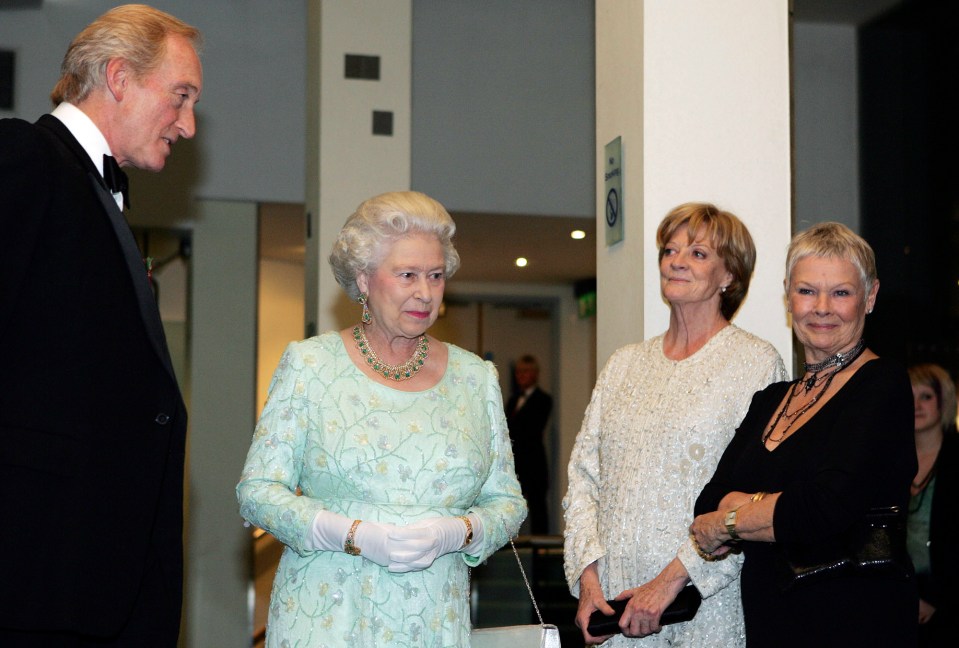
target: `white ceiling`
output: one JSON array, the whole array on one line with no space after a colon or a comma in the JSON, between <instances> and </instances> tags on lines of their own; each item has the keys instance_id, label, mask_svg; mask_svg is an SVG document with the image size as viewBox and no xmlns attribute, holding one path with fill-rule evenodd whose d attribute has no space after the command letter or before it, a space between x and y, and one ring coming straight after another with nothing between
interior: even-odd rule
<instances>
[{"instance_id":1,"label":"white ceiling","mask_svg":"<svg viewBox=\"0 0 959 648\"><path fill-rule=\"evenodd\" d=\"M596 276L596 257L595 222L589 218L551 217L514 215L457 213L452 215L457 225L457 233L454 241L461 257L462 265L455 280L532 283L569 283ZM580 240L571 239L570 233L577 229L584 231L587 237ZM525 257L528 261L527 267L519 268L515 265L516 257Z\"/></svg>"},{"instance_id":2,"label":"white ceiling","mask_svg":"<svg viewBox=\"0 0 959 648\"><path fill-rule=\"evenodd\" d=\"M453 213L457 228L454 242L463 262L454 280L465 281L540 283L570 283L595 276L596 250L595 225L592 219L581 218L488 214ZM305 221L302 205L272 204L261 206L260 253L262 257L301 264L305 254ZM586 239L572 240L569 232L578 228L586 232ZM529 262L525 268L516 268L515 259L520 256L527 258Z\"/></svg>"}]
</instances>

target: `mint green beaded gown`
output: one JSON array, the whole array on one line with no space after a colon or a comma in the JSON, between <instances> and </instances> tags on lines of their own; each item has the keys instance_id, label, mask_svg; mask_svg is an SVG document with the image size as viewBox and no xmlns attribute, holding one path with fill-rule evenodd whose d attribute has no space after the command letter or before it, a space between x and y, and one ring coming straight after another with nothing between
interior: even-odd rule
<instances>
[{"instance_id":1,"label":"mint green beaded gown","mask_svg":"<svg viewBox=\"0 0 959 648\"><path fill-rule=\"evenodd\" d=\"M258 423L237 490L241 516L286 544L271 592L266 644L268 648L380 647L462 648L469 645L468 565L477 565L509 540L527 514L515 473L495 366L464 350L450 344L446 374L433 388L418 392L402 392L369 380L351 361L338 332L329 333L289 345L274 375L267 404ZM482 553L474 557L463 553L446 554L424 571L396 574L366 559L339 552L309 550L304 542L315 514L322 508L351 518L403 525L428 517L474 514L483 522Z\"/></svg>"}]
</instances>

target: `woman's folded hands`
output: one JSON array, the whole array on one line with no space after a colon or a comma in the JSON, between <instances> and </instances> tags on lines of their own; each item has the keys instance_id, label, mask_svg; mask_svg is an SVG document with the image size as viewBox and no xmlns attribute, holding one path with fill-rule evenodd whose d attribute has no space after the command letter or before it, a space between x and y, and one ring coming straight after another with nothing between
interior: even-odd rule
<instances>
[{"instance_id":1,"label":"woman's folded hands","mask_svg":"<svg viewBox=\"0 0 959 648\"><path fill-rule=\"evenodd\" d=\"M440 556L461 550L468 551L479 546L483 533L482 525L475 515L469 515L470 529L461 517L448 516L427 518L404 526L363 520L358 522L348 517L322 509L315 516L307 538L307 548L312 550L348 552L362 557L387 568L392 573L402 573L427 569ZM352 530L352 539L348 538Z\"/></svg>"}]
</instances>

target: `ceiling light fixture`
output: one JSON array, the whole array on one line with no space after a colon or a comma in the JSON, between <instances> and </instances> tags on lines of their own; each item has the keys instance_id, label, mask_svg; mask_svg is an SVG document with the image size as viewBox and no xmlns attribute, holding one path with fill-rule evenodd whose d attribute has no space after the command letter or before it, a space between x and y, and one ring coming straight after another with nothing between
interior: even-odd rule
<instances>
[{"instance_id":1,"label":"ceiling light fixture","mask_svg":"<svg viewBox=\"0 0 959 648\"><path fill-rule=\"evenodd\" d=\"M570 232L570 237L575 240L579 240L584 239L586 235L585 231L577 229Z\"/></svg>"},{"instance_id":2,"label":"ceiling light fixture","mask_svg":"<svg viewBox=\"0 0 959 648\"><path fill-rule=\"evenodd\" d=\"M522 268L527 266L528 264L528 260L524 257L518 257L515 261L515 265L518 267Z\"/></svg>"}]
</instances>

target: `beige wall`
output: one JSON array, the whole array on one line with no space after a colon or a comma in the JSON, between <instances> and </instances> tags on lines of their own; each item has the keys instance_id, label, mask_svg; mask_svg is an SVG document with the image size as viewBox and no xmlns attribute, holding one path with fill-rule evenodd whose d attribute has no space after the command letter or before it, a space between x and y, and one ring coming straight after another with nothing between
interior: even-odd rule
<instances>
[{"instance_id":1,"label":"beige wall","mask_svg":"<svg viewBox=\"0 0 959 648\"><path fill-rule=\"evenodd\" d=\"M257 329L257 388L256 413L260 413L266 401L268 388L274 371L286 346L292 341L303 339L304 295L304 267L302 263L287 262L270 259L260 259L260 272L258 290Z\"/></svg>"}]
</instances>

